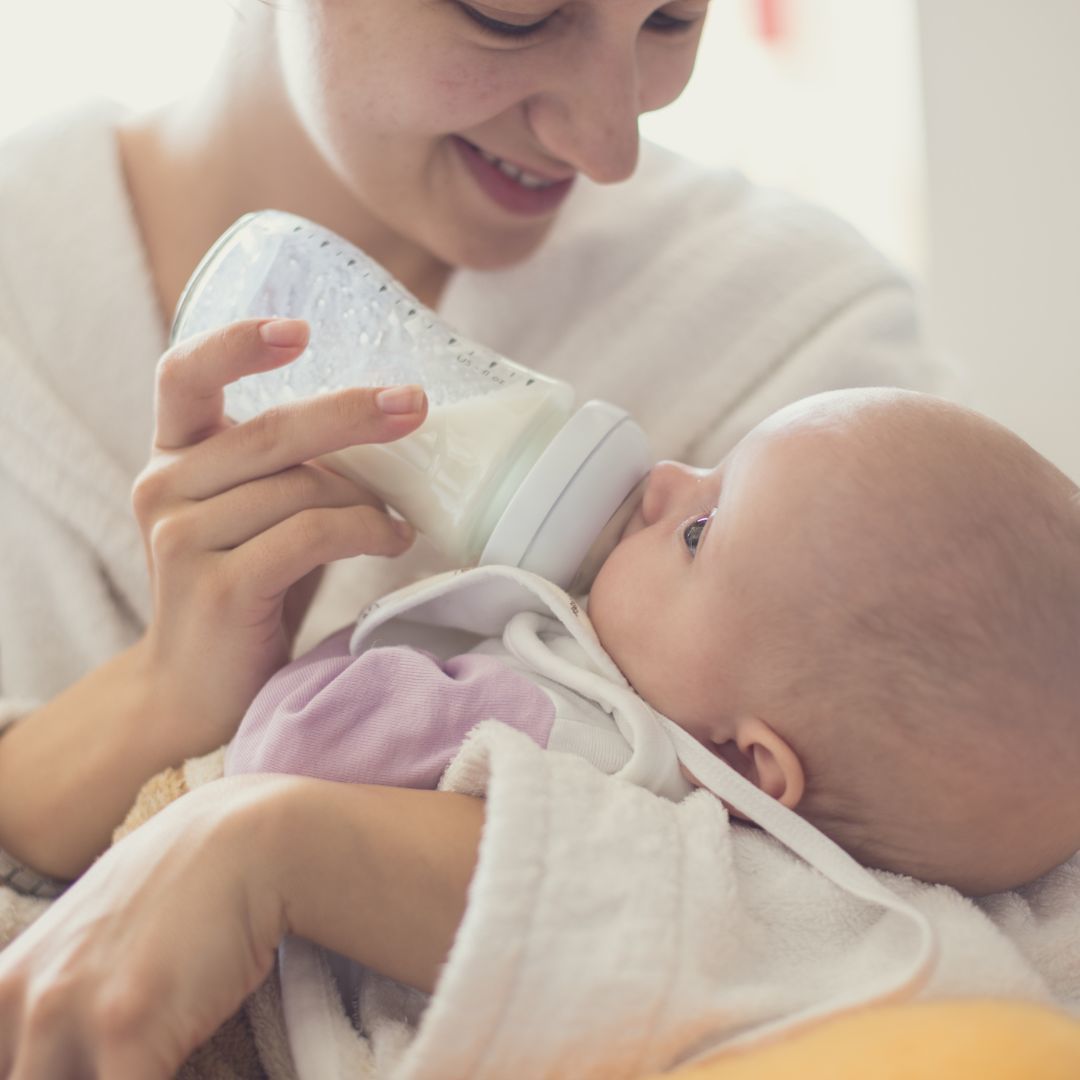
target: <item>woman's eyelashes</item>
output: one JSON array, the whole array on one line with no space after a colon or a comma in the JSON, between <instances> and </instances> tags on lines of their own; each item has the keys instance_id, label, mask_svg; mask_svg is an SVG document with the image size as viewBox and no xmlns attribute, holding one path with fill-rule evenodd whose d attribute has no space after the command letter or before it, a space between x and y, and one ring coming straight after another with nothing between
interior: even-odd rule
<instances>
[{"instance_id":1,"label":"woman's eyelashes","mask_svg":"<svg viewBox=\"0 0 1080 1080\"><path fill-rule=\"evenodd\" d=\"M703 531L712 517L712 512L695 518L683 528L683 541L691 556L696 555Z\"/></svg>"},{"instance_id":2,"label":"woman's eyelashes","mask_svg":"<svg viewBox=\"0 0 1080 1080\"><path fill-rule=\"evenodd\" d=\"M459 2L458 6L462 11L466 15L483 30L496 36L507 38L523 38L539 32L550 20L550 16L532 23L523 24L511 23L498 20L484 14L480 11L467 4Z\"/></svg>"},{"instance_id":3,"label":"woman's eyelashes","mask_svg":"<svg viewBox=\"0 0 1080 1080\"><path fill-rule=\"evenodd\" d=\"M548 25L554 15L550 15L531 23L516 23L495 19L470 5L458 0L458 7L470 20L483 30L491 35L508 39L529 37L538 33ZM674 34L691 28L698 19L680 19L659 10L651 15L644 25L647 29L660 33Z\"/></svg>"},{"instance_id":4,"label":"woman's eyelashes","mask_svg":"<svg viewBox=\"0 0 1080 1080\"><path fill-rule=\"evenodd\" d=\"M663 11L655 11L645 24L646 28L654 32L673 35L690 30L699 22L701 17L695 18L679 18L668 14Z\"/></svg>"}]
</instances>

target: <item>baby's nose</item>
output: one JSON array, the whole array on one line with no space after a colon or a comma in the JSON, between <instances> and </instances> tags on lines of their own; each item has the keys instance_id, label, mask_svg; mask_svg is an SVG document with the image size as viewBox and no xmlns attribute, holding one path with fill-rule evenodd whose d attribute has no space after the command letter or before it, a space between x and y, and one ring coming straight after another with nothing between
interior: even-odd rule
<instances>
[{"instance_id":1,"label":"baby's nose","mask_svg":"<svg viewBox=\"0 0 1080 1080\"><path fill-rule=\"evenodd\" d=\"M662 518L679 494L696 484L699 478L698 471L678 462L672 461L662 461L654 465L647 478L642 503L642 517L647 526Z\"/></svg>"}]
</instances>

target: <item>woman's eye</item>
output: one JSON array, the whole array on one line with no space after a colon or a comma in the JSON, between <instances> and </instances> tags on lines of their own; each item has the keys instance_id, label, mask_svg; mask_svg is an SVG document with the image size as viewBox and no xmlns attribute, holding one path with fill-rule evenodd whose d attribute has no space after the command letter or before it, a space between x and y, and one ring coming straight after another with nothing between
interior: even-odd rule
<instances>
[{"instance_id":1,"label":"woman's eye","mask_svg":"<svg viewBox=\"0 0 1080 1080\"><path fill-rule=\"evenodd\" d=\"M525 38L538 32L550 22L551 15L532 23L523 24L507 22L490 17L470 5L459 1L458 7L471 21L490 34L505 38ZM645 23L646 28L655 32L667 34L675 34L692 28L698 20L677 18L668 14L661 10L653 13Z\"/></svg>"},{"instance_id":2,"label":"woman's eye","mask_svg":"<svg viewBox=\"0 0 1080 1080\"><path fill-rule=\"evenodd\" d=\"M646 28L656 32L675 34L688 30L693 27L698 20L682 19L669 15L661 10L653 13L645 23Z\"/></svg>"},{"instance_id":3,"label":"woman's eye","mask_svg":"<svg viewBox=\"0 0 1080 1080\"><path fill-rule=\"evenodd\" d=\"M539 31L548 21L548 17L533 23L527 24L510 23L497 20L485 15L476 9L464 3L459 3L459 7L473 22L486 31L495 35L508 38L519 38L526 37Z\"/></svg>"},{"instance_id":4,"label":"woman's eye","mask_svg":"<svg viewBox=\"0 0 1080 1080\"><path fill-rule=\"evenodd\" d=\"M695 519L686 526L683 532L683 538L686 546L691 555L695 555L701 535L710 519L711 515L705 515Z\"/></svg>"}]
</instances>

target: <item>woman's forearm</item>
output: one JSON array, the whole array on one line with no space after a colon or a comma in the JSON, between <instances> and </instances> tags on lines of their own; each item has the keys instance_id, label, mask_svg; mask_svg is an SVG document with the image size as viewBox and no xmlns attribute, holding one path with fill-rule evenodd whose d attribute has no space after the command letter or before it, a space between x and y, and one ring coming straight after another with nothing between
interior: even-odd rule
<instances>
[{"instance_id":1,"label":"woman's forearm","mask_svg":"<svg viewBox=\"0 0 1080 1080\"><path fill-rule=\"evenodd\" d=\"M468 889L477 858L484 817L484 801L457 794L297 779L280 805L280 827L275 829L277 879L289 932L317 942L411 986L430 991L447 956L465 909Z\"/></svg>"},{"instance_id":2,"label":"woman's forearm","mask_svg":"<svg viewBox=\"0 0 1080 1080\"><path fill-rule=\"evenodd\" d=\"M118 655L10 729L0 740L0 847L42 874L69 879L76 877L109 845L112 831L130 809L143 782L164 767L175 763L178 751L155 733L163 730L155 713L154 697L145 674L138 645Z\"/></svg>"}]
</instances>

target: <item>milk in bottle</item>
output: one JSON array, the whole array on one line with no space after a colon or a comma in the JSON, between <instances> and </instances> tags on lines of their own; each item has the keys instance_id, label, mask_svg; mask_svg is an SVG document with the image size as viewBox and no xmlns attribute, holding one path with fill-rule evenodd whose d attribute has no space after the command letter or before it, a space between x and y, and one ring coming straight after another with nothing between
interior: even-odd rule
<instances>
[{"instance_id":1,"label":"milk in bottle","mask_svg":"<svg viewBox=\"0 0 1080 1080\"><path fill-rule=\"evenodd\" d=\"M282 368L245 377L226 387L226 413L241 423L274 405L351 386L423 385L429 399L429 416L416 432L396 442L348 447L321 460L368 487L459 563L498 562L524 566L567 586L605 525L647 471L650 461L643 434L624 411L604 402L589 402L574 412L572 389L460 336L357 247L310 221L278 211L264 211L241 218L206 254L181 297L172 331L172 341L242 318L272 316L305 318L310 326L309 346L298 359Z\"/></svg>"}]
</instances>

